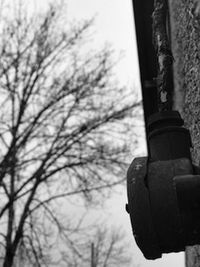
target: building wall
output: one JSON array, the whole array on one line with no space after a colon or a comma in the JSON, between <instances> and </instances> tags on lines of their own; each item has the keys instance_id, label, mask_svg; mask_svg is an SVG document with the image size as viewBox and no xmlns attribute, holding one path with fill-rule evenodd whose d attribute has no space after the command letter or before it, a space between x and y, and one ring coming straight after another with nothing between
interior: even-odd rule
<instances>
[{"instance_id":1,"label":"building wall","mask_svg":"<svg viewBox=\"0 0 200 267\"><path fill-rule=\"evenodd\" d=\"M174 83L175 87L174 100L174 108L180 111L184 119L186 126L190 129L193 146L192 152L193 162L198 165L200 164L200 0L169 0L172 45L172 49L174 58ZM187 248L186 253L186 267L200 267L200 247L196 246L194 247Z\"/></svg>"}]
</instances>

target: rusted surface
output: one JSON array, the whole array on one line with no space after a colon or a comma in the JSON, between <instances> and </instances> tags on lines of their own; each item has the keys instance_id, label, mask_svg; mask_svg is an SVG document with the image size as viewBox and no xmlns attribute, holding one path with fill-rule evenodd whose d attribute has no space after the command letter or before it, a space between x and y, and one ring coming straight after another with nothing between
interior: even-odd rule
<instances>
[{"instance_id":1,"label":"rusted surface","mask_svg":"<svg viewBox=\"0 0 200 267\"><path fill-rule=\"evenodd\" d=\"M161 257L161 252L159 247L157 238L152 220L149 192L146 186L146 181L148 158L144 157L134 159L129 168L127 175L128 207L128 211L130 215L131 222L135 239L138 246L141 250L144 255L147 259L155 259Z\"/></svg>"},{"instance_id":2,"label":"rusted surface","mask_svg":"<svg viewBox=\"0 0 200 267\"><path fill-rule=\"evenodd\" d=\"M194 175L188 174L190 175L181 175L174 177L174 181L176 189L179 209L181 216L185 233L185 240L187 245L191 245L199 243L200 239L199 240L200 230L200 176L198 175Z\"/></svg>"},{"instance_id":3,"label":"rusted surface","mask_svg":"<svg viewBox=\"0 0 200 267\"><path fill-rule=\"evenodd\" d=\"M186 158L182 158L164 161L152 161L145 158L135 158L129 168L127 176L128 206L127 210L130 216L134 237L139 248L147 259L155 259L161 257L162 253L166 253L183 251L188 244L195 244L196 240L199 240L199 235L200 229L198 224L200 217L196 205L196 200L200 206L199 188L194 192L194 185L200 185L199 176L192 175L193 169L190 159ZM193 199L188 196L191 190L193 190ZM188 211L188 207L191 207L192 212Z\"/></svg>"},{"instance_id":4,"label":"rusted surface","mask_svg":"<svg viewBox=\"0 0 200 267\"><path fill-rule=\"evenodd\" d=\"M179 159L164 161L159 161L153 162L149 164L148 173L148 183L152 213L152 216L162 253L176 252L184 250L185 244L185 236L186 234L183 227L177 199L176 192L173 180L175 175L176 176L192 173L192 170L190 160L186 158L181 158L183 159Z\"/></svg>"},{"instance_id":5,"label":"rusted surface","mask_svg":"<svg viewBox=\"0 0 200 267\"><path fill-rule=\"evenodd\" d=\"M158 96L158 105L159 111L167 110L171 110L172 106L171 91L172 91L170 78L171 74L171 69L173 61L173 57L171 51L167 29L168 6L167 0L154 0L154 4L153 21L153 41L157 56L158 68L157 82Z\"/></svg>"}]
</instances>

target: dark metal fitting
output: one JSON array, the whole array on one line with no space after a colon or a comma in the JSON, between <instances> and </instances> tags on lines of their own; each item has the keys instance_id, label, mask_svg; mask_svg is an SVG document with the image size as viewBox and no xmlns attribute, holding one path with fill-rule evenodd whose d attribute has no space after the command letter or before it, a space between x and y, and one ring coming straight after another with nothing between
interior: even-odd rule
<instances>
[{"instance_id":1,"label":"dark metal fitting","mask_svg":"<svg viewBox=\"0 0 200 267\"><path fill-rule=\"evenodd\" d=\"M177 112L167 112L160 114L155 114L149 121L150 132L149 133L149 139L150 153L149 157L138 158L134 159L129 168L127 174L127 184L128 204L127 209L129 213L131 221L134 236L137 244L147 259L155 259L161 257L162 253L166 253L183 251L187 245L191 245L200 244L200 168L192 164L191 160L190 151L191 142L190 138L189 131L182 127L183 121Z\"/></svg>"},{"instance_id":2,"label":"dark metal fitting","mask_svg":"<svg viewBox=\"0 0 200 267\"><path fill-rule=\"evenodd\" d=\"M150 160L154 161L161 160L168 160L182 158L191 158L190 151L191 146L192 146L190 134L186 128L182 127L184 123L178 111L165 111L156 113L149 117L148 124L148 137L149 151L150 155L149 156Z\"/></svg>"},{"instance_id":3,"label":"dark metal fitting","mask_svg":"<svg viewBox=\"0 0 200 267\"><path fill-rule=\"evenodd\" d=\"M128 200L128 204L127 204L132 226L133 234L135 238L137 244L147 259L155 259L161 257L161 252L156 235L153 223L149 195L149 191L146 186L145 182L147 171L148 163L147 165L148 160L145 156L144 158L138 158L134 159L130 166L128 170L127 177L127 186Z\"/></svg>"}]
</instances>

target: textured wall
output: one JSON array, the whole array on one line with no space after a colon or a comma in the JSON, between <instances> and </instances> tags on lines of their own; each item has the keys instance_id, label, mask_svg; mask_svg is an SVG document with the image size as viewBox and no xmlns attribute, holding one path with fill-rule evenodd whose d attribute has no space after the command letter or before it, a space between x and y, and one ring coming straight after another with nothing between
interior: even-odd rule
<instances>
[{"instance_id":1,"label":"textured wall","mask_svg":"<svg viewBox=\"0 0 200 267\"><path fill-rule=\"evenodd\" d=\"M174 108L178 109L182 114L186 125L190 130L192 138L192 142L194 147L192 152L193 160L196 164L200 164L200 7L200 0L169 0L171 25L172 45L172 49L174 57L174 82L175 86L174 103ZM200 267L200 247L195 246L195 247L187 249L186 257L187 267Z\"/></svg>"}]
</instances>

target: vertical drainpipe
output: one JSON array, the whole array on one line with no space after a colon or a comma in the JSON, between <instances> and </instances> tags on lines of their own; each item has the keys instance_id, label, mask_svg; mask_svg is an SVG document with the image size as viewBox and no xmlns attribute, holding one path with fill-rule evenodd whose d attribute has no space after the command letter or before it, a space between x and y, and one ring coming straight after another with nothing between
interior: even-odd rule
<instances>
[{"instance_id":1,"label":"vertical drainpipe","mask_svg":"<svg viewBox=\"0 0 200 267\"><path fill-rule=\"evenodd\" d=\"M145 124L146 136L148 136L147 121L149 116L154 113L158 111L157 102L157 94L156 83L155 79L157 75L157 69L156 56L152 40L152 22L153 4L153 0L132 0L134 14L136 35L137 45L139 64L141 85L143 102L144 118ZM147 144L148 151L149 153L148 142Z\"/></svg>"},{"instance_id":2,"label":"vertical drainpipe","mask_svg":"<svg viewBox=\"0 0 200 267\"><path fill-rule=\"evenodd\" d=\"M154 0L132 0L134 14L136 33L137 44L139 64L140 72L140 76L142 92L143 104L144 116L145 124L146 136L148 136L148 132L147 123L149 116L154 113L158 112L158 103L156 78L157 76L157 56L153 44L152 18L152 16L154 9ZM171 86L173 91L173 80L171 74L170 80ZM147 141L148 153L149 155L149 151L148 143Z\"/></svg>"}]
</instances>

